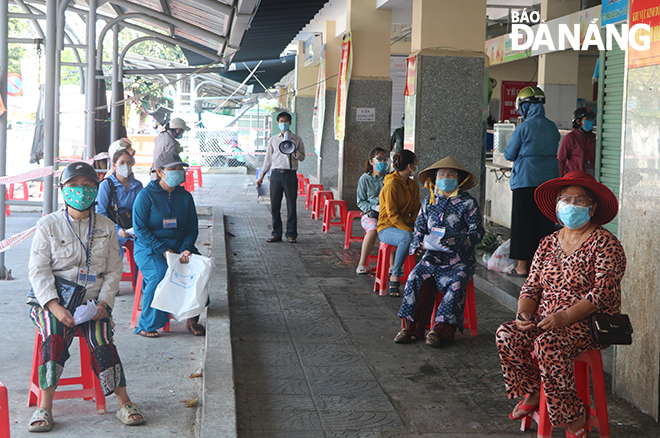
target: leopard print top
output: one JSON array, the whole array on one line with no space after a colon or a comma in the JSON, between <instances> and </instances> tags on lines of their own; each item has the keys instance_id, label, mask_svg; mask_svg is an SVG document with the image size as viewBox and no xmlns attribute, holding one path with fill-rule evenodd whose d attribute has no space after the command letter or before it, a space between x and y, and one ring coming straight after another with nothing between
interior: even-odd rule
<instances>
[{"instance_id":1,"label":"leopard print top","mask_svg":"<svg viewBox=\"0 0 660 438\"><path fill-rule=\"evenodd\" d=\"M619 240L611 233L598 225L577 250L568 256L564 255L559 244L558 232L553 233L542 240L535 254L527 280L521 290L520 298L530 298L538 303L537 316L542 319L559 311L568 309L584 298L591 302L602 312L611 314L620 312L621 296L621 280L625 272L626 258Z\"/></svg>"}]
</instances>

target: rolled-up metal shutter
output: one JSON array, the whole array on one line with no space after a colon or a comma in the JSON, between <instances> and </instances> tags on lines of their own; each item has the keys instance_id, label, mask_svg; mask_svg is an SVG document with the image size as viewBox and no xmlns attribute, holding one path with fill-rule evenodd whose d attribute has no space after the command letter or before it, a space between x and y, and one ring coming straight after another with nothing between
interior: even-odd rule
<instances>
[{"instance_id":1,"label":"rolled-up metal shutter","mask_svg":"<svg viewBox=\"0 0 660 438\"><path fill-rule=\"evenodd\" d=\"M618 199L619 195L621 162L624 89L625 57L626 52L613 45L613 50L601 51L600 56L600 64L598 98L597 131L597 147L595 175L598 180L612 190ZM616 235L618 224L618 217L604 227Z\"/></svg>"}]
</instances>

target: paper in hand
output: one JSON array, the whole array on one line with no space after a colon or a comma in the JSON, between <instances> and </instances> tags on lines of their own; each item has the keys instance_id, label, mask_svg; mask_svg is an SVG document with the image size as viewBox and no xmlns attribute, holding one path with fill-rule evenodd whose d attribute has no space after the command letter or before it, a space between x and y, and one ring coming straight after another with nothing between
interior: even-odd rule
<instances>
[{"instance_id":1,"label":"paper in hand","mask_svg":"<svg viewBox=\"0 0 660 438\"><path fill-rule=\"evenodd\" d=\"M75 321L75 325L79 325L83 323L87 322L93 319L96 315L98 310L93 300L88 300L87 303L83 304L76 308L73 316Z\"/></svg>"},{"instance_id":2,"label":"paper in hand","mask_svg":"<svg viewBox=\"0 0 660 438\"><path fill-rule=\"evenodd\" d=\"M266 185L264 184L259 185L261 186L257 186L257 197L267 197L268 195L268 190Z\"/></svg>"},{"instance_id":3,"label":"paper in hand","mask_svg":"<svg viewBox=\"0 0 660 438\"><path fill-rule=\"evenodd\" d=\"M452 251L448 248L440 243L441 238L438 236L429 235L425 235L423 242L424 248L428 250L435 251L446 252L448 253Z\"/></svg>"},{"instance_id":4,"label":"paper in hand","mask_svg":"<svg viewBox=\"0 0 660 438\"><path fill-rule=\"evenodd\" d=\"M127 233L133 237L135 237L135 233L133 228L130 228L125 230Z\"/></svg>"}]
</instances>

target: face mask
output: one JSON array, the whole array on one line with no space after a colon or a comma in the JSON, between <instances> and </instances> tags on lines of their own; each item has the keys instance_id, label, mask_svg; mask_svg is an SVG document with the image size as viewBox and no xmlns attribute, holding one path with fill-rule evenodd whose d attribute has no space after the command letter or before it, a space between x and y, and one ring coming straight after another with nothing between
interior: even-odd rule
<instances>
[{"instance_id":1,"label":"face mask","mask_svg":"<svg viewBox=\"0 0 660 438\"><path fill-rule=\"evenodd\" d=\"M62 188L63 197L66 204L76 210L81 211L87 210L94 202L98 193L98 187L76 186L65 187Z\"/></svg>"},{"instance_id":2,"label":"face mask","mask_svg":"<svg viewBox=\"0 0 660 438\"><path fill-rule=\"evenodd\" d=\"M416 166L412 165L410 166L412 173L411 171L411 176L415 176L417 174L417 170L418 170Z\"/></svg>"},{"instance_id":3,"label":"face mask","mask_svg":"<svg viewBox=\"0 0 660 438\"><path fill-rule=\"evenodd\" d=\"M584 122L583 129L588 132L592 131L594 125L594 121L592 120L585 120Z\"/></svg>"},{"instance_id":4,"label":"face mask","mask_svg":"<svg viewBox=\"0 0 660 438\"><path fill-rule=\"evenodd\" d=\"M556 207L557 217L564 225L570 229L577 229L581 227L591 219L589 215L591 207L587 207L564 203L565 202L559 202Z\"/></svg>"},{"instance_id":5,"label":"face mask","mask_svg":"<svg viewBox=\"0 0 660 438\"><path fill-rule=\"evenodd\" d=\"M522 104L519 109L520 114L524 120L525 118L526 120L527 116L529 105Z\"/></svg>"},{"instance_id":6,"label":"face mask","mask_svg":"<svg viewBox=\"0 0 660 438\"><path fill-rule=\"evenodd\" d=\"M184 174L183 170L170 170L165 172L166 175L165 182L169 187L174 188L180 185L184 180Z\"/></svg>"},{"instance_id":7,"label":"face mask","mask_svg":"<svg viewBox=\"0 0 660 438\"><path fill-rule=\"evenodd\" d=\"M181 139L183 137L184 131L182 130L178 130L178 134L176 136L177 139Z\"/></svg>"},{"instance_id":8,"label":"face mask","mask_svg":"<svg viewBox=\"0 0 660 438\"><path fill-rule=\"evenodd\" d=\"M117 166L117 174L125 178L128 178L132 171L132 166L127 164Z\"/></svg>"},{"instance_id":9,"label":"face mask","mask_svg":"<svg viewBox=\"0 0 660 438\"><path fill-rule=\"evenodd\" d=\"M388 163L386 162L377 162L375 165L375 169L381 174L387 171L388 167Z\"/></svg>"},{"instance_id":10,"label":"face mask","mask_svg":"<svg viewBox=\"0 0 660 438\"><path fill-rule=\"evenodd\" d=\"M285 131L289 130L290 126L290 124L288 123L280 123L282 122L278 123L278 128L279 128L281 132L285 132Z\"/></svg>"},{"instance_id":11,"label":"face mask","mask_svg":"<svg viewBox=\"0 0 660 438\"><path fill-rule=\"evenodd\" d=\"M438 189L446 193L448 193L453 192L456 188L458 184L457 180L452 178L445 178L443 179L436 179L436 185Z\"/></svg>"}]
</instances>

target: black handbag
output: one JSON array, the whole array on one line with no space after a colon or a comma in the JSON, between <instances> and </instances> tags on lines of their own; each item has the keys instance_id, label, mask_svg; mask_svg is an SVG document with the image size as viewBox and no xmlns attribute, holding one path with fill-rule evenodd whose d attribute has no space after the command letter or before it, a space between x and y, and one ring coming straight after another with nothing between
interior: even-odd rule
<instances>
[{"instance_id":1,"label":"black handbag","mask_svg":"<svg viewBox=\"0 0 660 438\"><path fill-rule=\"evenodd\" d=\"M85 286L81 285L58 276L54 276L56 289L58 294L59 304L67 309L73 314L76 308L82 304L86 293L87 281L89 276L90 266L90 261L94 239L95 229L95 213L90 212L92 223L90 235L90 240L88 250L88 256L86 260L86 267ZM33 306L41 306L37 299L33 288L31 288L27 295L26 304Z\"/></svg>"},{"instance_id":2,"label":"black handbag","mask_svg":"<svg viewBox=\"0 0 660 438\"><path fill-rule=\"evenodd\" d=\"M592 339L595 343L603 345L613 344L628 345L632 343L632 339L633 329L628 315L624 314L617 314L611 315L603 313L595 313L589 316L590 324L590 331Z\"/></svg>"},{"instance_id":3,"label":"black handbag","mask_svg":"<svg viewBox=\"0 0 660 438\"><path fill-rule=\"evenodd\" d=\"M83 303L86 292L86 288L76 283L54 275L55 281L55 287L56 287L59 299L59 303L73 314L76 308ZM40 306L32 287L28 293L26 304Z\"/></svg>"},{"instance_id":4,"label":"black handbag","mask_svg":"<svg viewBox=\"0 0 660 438\"><path fill-rule=\"evenodd\" d=\"M123 229L128 229L132 228L132 216L131 212L119 212L118 200L118 196L116 188L110 179L107 179L107 183L109 186L110 193L109 200L110 198L110 203L106 210L109 219L110 219L116 224Z\"/></svg>"}]
</instances>

